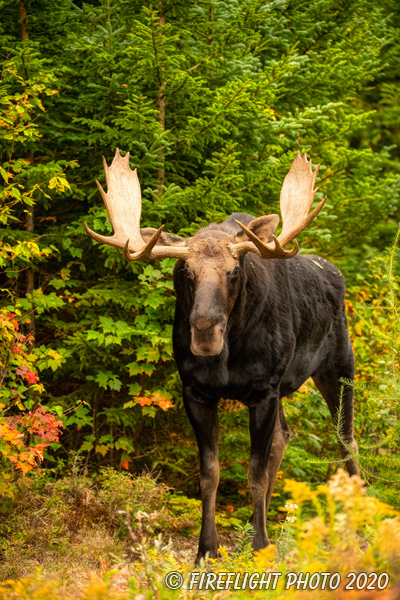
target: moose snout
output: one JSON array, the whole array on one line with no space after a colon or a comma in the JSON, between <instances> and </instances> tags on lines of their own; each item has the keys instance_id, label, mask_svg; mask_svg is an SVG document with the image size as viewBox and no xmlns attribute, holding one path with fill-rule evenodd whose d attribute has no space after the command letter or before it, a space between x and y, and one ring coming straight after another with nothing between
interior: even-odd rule
<instances>
[{"instance_id":1,"label":"moose snout","mask_svg":"<svg viewBox=\"0 0 400 600\"><path fill-rule=\"evenodd\" d=\"M209 273L209 277L199 283L196 293L195 301L189 318L191 331L191 350L194 355L203 356L214 356L221 353L224 345L224 336L227 325L227 317L224 298L219 281L214 281Z\"/></svg>"},{"instance_id":2,"label":"moose snout","mask_svg":"<svg viewBox=\"0 0 400 600\"><path fill-rule=\"evenodd\" d=\"M200 332L204 332L217 326L218 324L221 328L225 328L226 319L223 313L218 312L214 311L205 313L202 313L194 310L190 316L190 324L192 328Z\"/></svg>"},{"instance_id":3,"label":"moose snout","mask_svg":"<svg viewBox=\"0 0 400 600\"><path fill-rule=\"evenodd\" d=\"M193 354L200 356L214 356L220 354L223 348L224 342L224 335L226 328L226 319L225 315L217 313L211 314L203 315L194 315L190 317L191 329L191 350Z\"/></svg>"}]
</instances>

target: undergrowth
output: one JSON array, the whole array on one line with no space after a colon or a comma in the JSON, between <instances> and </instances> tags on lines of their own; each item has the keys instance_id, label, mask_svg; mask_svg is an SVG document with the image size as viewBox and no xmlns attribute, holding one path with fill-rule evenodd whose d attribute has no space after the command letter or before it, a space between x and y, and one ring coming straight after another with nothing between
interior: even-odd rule
<instances>
[{"instance_id":1,"label":"undergrowth","mask_svg":"<svg viewBox=\"0 0 400 600\"><path fill-rule=\"evenodd\" d=\"M89 571L105 571L118 559L134 560L137 556L132 544L141 540L144 536L149 539L161 533L166 537L170 535L181 539L181 544L185 544L185 537L199 534L201 523L201 501L189 498L171 489L149 473L134 477L128 473L119 473L111 468L103 468L100 474L92 477L83 475L77 465L70 476L57 480L50 480L46 470L35 474L31 488L12 499L4 499L0 505L0 580L21 577L39 567L48 575L58 575L66 584L74 584ZM217 524L225 529L242 523L237 517L218 513Z\"/></svg>"},{"instance_id":2,"label":"undergrowth","mask_svg":"<svg viewBox=\"0 0 400 600\"><path fill-rule=\"evenodd\" d=\"M396 272L398 268L398 260L400 232L399 226L394 242L387 255L383 259L383 278L382 295L380 299L367 303L358 303L355 307L355 312L363 324L386 350L385 370L376 376L372 385L368 385L364 382L360 382L359 386L363 392L365 399L375 410L376 420L385 419L385 431L378 427L375 435L370 436L368 440L362 440L359 459L364 478L374 487L374 492L382 497L387 501L398 504L398 491L400 487L399 469L400 465L399 443L400 439L400 422L399 418L400 404L400 366L399 362L400 344L400 319L399 286L396 280ZM385 327L381 326L382 319L389 324Z\"/></svg>"},{"instance_id":3,"label":"undergrowth","mask_svg":"<svg viewBox=\"0 0 400 600\"><path fill-rule=\"evenodd\" d=\"M69 598L92 600L203 598L212 595L217 599L230 595L241 599L249 595L249 590L209 590L205 592L189 589L193 570L193 545L184 546L179 532L184 523L174 507L178 497L148 474L137 478L108 471L103 473L101 484L88 478L68 478L55 483L36 484L36 490L30 490L30 503L22 502L16 509L13 526L2 525L2 579L8 578L0 585L0 599L65 600ZM400 594L400 515L393 508L366 494L364 482L357 476L350 477L340 468L327 484L314 489L304 483L286 479L285 488L292 500L286 504L286 517L275 528L275 543L253 555L250 544L251 526L237 526L236 539L229 548L221 542L219 559L205 561L196 571L223 573L228 572L256 574L280 573L276 590L268 589L268 598L342 598L375 598L395 600ZM290 572L320 572L339 573L342 581L336 590L297 590L295 585L284 590ZM373 592L344 591L350 573L387 573L390 580L386 589ZM171 591L165 584L165 575L171 571L179 572L183 578L183 588ZM193 531L199 523L199 510L193 506L189 510L195 521ZM266 590L252 590L253 598L265 598ZM180 496L183 506L188 500Z\"/></svg>"},{"instance_id":4,"label":"undergrowth","mask_svg":"<svg viewBox=\"0 0 400 600\"><path fill-rule=\"evenodd\" d=\"M395 274L400 228L388 256L371 270L371 277L380 279L370 286L370 295L365 299L365 281L360 299L350 306L358 321L350 319L351 329L364 339L360 345L354 342L359 373L354 383L356 402L356 426L360 452L357 456L349 449L360 466L363 479L357 476L350 477L340 468L341 461L329 456L329 448L322 448L320 438L311 427L314 410L326 410L307 382L303 390L308 394L310 419L295 397L285 405L290 420L296 419L302 434L290 444L275 487L268 525L272 545L254 554L251 545L253 527L247 522L250 512L247 500L218 512L216 519L220 537L220 558L202 564L201 569L208 573L281 573L276 589L267 590L271 598L296 597L331 598L374 598L394 600L400 596L400 515L391 505L398 507L399 476L398 469L400 367L398 361L400 346L400 311ZM201 501L177 492L149 473L137 476L107 468L90 477L81 465L83 458L77 453L71 475L60 479L51 479L51 469L37 470L29 486L2 500L0 513L0 598L47 600L74 598L82 600L167 599L233 595L238 598L247 597L249 590L190 590L190 581L201 523ZM327 573L340 574L340 586L335 590L284 588L289 573ZM387 573L389 583L386 589L345 589L348 573ZM184 587L171 591L165 584L165 575L174 570L184 577ZM225 474L225 482L243 479L243 464L235 462ZM310 453L299 454L305 440L322 457L310 460ZM335 436L341 438L341 411L334 424L325 419ZM368 357L359 353L370 343L369 359L379 366L375 373L369 371ZM287 471L298 479L307 478L311 484L282 478ZM264 597L266 590L251 590L253 597ZM243 446L238 442L238 453L243 457ZM285 461L291 463L291 469L285 469ZM309 477L310 467L315 469L313 477ZM377 272L384 266L382 278Z\"/></svg>"}]
</instances>

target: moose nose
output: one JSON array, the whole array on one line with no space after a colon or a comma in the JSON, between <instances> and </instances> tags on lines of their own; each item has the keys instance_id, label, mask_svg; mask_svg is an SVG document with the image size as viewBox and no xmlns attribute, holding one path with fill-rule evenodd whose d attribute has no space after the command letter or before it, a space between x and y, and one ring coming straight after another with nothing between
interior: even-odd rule
<instances>
[{"instance_id":1,"label":"moose nose","mask_svg":"<svg viewBox=\"0 0 400 600\"><path fill-rule=\"evenodd\" d=\"M224 315L221 313L216 311L212 311L204 313L193 311L190 317L190 323L193 328L198 331L206 331L215 327L216 325L224 323Z\"/></svg>"}]
</instances>

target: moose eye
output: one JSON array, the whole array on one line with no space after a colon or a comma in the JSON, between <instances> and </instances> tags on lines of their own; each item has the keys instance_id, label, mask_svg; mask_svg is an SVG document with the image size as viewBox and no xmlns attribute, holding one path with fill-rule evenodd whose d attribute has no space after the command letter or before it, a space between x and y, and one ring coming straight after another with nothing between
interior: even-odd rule
<instances>
[{"instance_id":1,"label":"moose eye","mask_svg":"<svg viewBox=\"0 0 400 600\"><path fill-rule=\"evenodd\" d=\"M237 265L228 275L231 280L232 280L236 279L239 273L239 268Z\"/></svg>"},{"instance_id":2,"label":"moose eye","mask_svg":"<svg viewBox=\"0 0 400 600\"><path fill-rule=\"evenodd\" d=\"M195 275L194 273L189 267L185 266L184 271L187 278L193 282L195 279Z\"/></svg>"}]
</instances>

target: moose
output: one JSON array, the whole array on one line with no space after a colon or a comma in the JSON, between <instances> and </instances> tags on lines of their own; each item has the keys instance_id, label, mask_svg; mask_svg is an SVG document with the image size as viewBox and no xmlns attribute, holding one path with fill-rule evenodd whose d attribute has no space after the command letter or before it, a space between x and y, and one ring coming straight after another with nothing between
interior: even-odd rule
<instances>
[{"instance_id":1,"label":"moose","mask_svg":"<svg viewBox=\"0 0 400 600\"><path fill-rule=\"evenodd\" d=\"M271 213L257 218L245 213L235 213L220 224L211 223L187 239L164 232L162 228L140 228L141 208L141 190L136 170L131 171L128 152L123 158L117 149L110 168L103 157L107 194L96 180L115 234L107 237L94 232L84 223L86 233L97 242L122 248L125 260L153 260L169 257L178 258L173 275L176 298L173 338L174 355L182 383L184 405L198 442L200 462L200 484L202 495L202 524L196 562L207 556L217 558L218 542L215 520L216 494L219 480L218 441L218 403L221 398L237 400L248 407L251 446L248 482L254 505L252 522L254 528L253 549L258 550L270 545L266 529L266 517L276 477L290 433L283 411L282 398L292 395L310 376L325 400L333 419L337 419L340 411L341 431L338 440L341 453L350 475L358 473L357 448L353 432L353 395L354 359L346 321L344 300L345 284L343 276L333 264L315 255L299 255L296 237L318 214L326 201L326 197L310 212L318 188L314 189L319 166L313 171L310 159L298 152L284 182L280 193L281 233L275 238L280 216ZM293 248L285 249L292 241Z\"/></svg>"}]
</instances>

